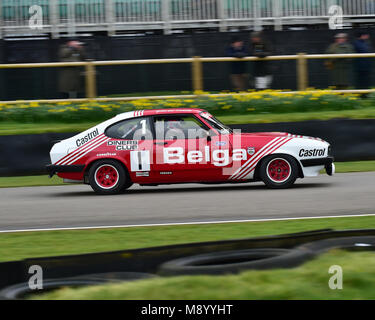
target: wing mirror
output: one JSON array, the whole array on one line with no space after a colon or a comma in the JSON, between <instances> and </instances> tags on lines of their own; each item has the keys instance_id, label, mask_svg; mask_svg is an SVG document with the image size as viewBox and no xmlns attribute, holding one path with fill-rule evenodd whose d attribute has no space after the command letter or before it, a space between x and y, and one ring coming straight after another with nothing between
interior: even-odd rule
<instances>
[{"instance_id":1,"label":"wing mirror","mask_svg":"<svg viewBox=\"0 0 375 320\"><path fill-rule=\"evenodd\" d=\"M211 136L209 132L207 132L207 142L210 142L212 140Z\"/></svg>"}]
</instances>

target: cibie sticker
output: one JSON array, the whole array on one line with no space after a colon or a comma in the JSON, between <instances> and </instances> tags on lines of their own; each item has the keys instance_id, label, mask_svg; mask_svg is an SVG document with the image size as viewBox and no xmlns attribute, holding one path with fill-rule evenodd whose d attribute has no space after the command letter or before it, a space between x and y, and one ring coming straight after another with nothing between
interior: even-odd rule
<instances>
[{"instance_id":1,"label":"cibie sticker","mask_svg":"<svg viewBox=\"0 0 375 320\"><path fill-rule=\"evenodd\" d=\"M253 155L255 152L255 148L253 147L249 147L247 148L247 152L249 155Z\"/></svg>"}]
</instances>

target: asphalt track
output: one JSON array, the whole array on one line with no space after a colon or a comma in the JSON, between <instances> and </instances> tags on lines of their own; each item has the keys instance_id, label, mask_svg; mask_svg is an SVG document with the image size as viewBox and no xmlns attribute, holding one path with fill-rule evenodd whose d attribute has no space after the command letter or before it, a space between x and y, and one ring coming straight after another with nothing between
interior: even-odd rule
<instances>
[{"instance_id":1,"label":"asphalt track","mask_svg":"<svg viewBox=\"0 0 375 320\"><path fill-rule=\"evenodd\" d=\"M299 179L293 188L284 190L269 190L261 183L210 185L190 184L149 187L132 186L126 194L111 196L97 196L88 185L75 185L46 187L0 188L0 231L11 230L87 227L106 226L164 224L202 222L269 219L347 215L360 215L375 214L375 172L338 174L332 177L324 175L314 178Z\"/></svg>"}]
</instances>

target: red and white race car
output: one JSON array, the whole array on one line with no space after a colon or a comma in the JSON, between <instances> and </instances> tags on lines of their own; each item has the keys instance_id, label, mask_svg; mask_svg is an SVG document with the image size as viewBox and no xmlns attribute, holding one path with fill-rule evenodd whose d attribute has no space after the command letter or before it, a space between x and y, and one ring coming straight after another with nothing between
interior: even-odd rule
<instances>
[{"instance_id":1,"label":"red and white race car","mask_svg":"<svg viewBox=\"0 0 375 320\"><path fill-rule=\"evenodd\" d=\"M329 175L333 174L335 169L330 152L330 144L320 139L278 132L240 133L227 127L206 111L201 109L158 109L127 112L119 115L77 135L57 143L51 148L50 155L52 164L47 166L47 170L52 177L55 173L66 182L78 182L90 184L94 191L103 194L115 194L127 189L134 183L142 185L151 185L181 183L233 183L255 181L263 181L269 188L286 188L291 186L297 178L317 176L324 167Z\"/></svg>"}]
</instances>

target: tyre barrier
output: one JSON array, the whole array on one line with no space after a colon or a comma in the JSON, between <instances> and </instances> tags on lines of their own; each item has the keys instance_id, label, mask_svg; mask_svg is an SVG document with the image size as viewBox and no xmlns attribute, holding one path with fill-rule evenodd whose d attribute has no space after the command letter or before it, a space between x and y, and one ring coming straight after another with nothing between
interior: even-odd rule
<instances>
[{"instance_id":1,"label":"tyre barrier","mask_svg":"<svg viewBox=\"0 0 375 320\"><path fill-rule=\"evenodd\" d=\"M183 275L206 274L215 275L219 274L236 273L246 270L260 270L280 268L290 268L295 267L313 258L317 255L332 249L342 249L347 250L370 251L375 250L375 236L369 237L351 237L318 241L299 246L294 249L274 249L270 248L264 249L255 249L232 251L217 252L186 257L166 262L160 266L159 273L162 275Z\"/></svg>"},{"instance_id":2,"label":"tyre barrier","mask_svg":"<svg viewBox=\"0 0 375 320\"><path fill-rule=\"evenodd\" d=\"M128 272L118 272L116 273L103 273L80 276L68 278L55 279L51 279L43 281L43 286L42 291L44 292L59 289L65 287L77 287L97 285L122 282L127 281L131 281L156 277L156 275L144 273ZM0 299L5 300L11 300L27 298L28 296L37 292L31 289L28 282L22 283L7 287L0 291Z\"/></svg>"},{"instance_id":3,"label":"tyre barrier","mask_svg":"<svg viewBox=\"0 0 375 320\"><path fill-rule=\"evenodd\" d=\"M297 266L328 250L338 248L348 250L375 250L375 229L349 230L339 230L323 229L290 234L251 238L193 243L117 251L65 256L41 258L32 258L19 261L6 262L0 263L0 299L22 299L31 294L35 294L62 287L95 285L112 282L146 279L157 276L166 276L188 274L215 274L236 273L245 270L255 269L259 270L277 268L289 268ZM28 285L29 279L33 275L29 273L30 267L36 265L40 266L43 271L43 290L31 290Z\"/></svg>"}]
</instances>

